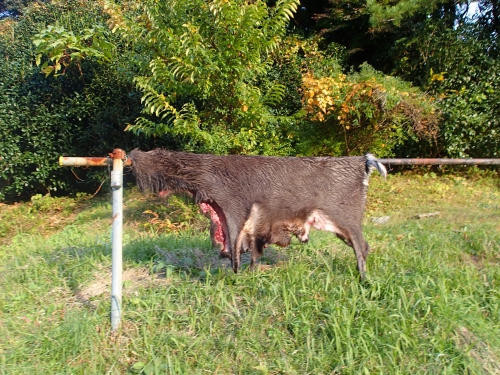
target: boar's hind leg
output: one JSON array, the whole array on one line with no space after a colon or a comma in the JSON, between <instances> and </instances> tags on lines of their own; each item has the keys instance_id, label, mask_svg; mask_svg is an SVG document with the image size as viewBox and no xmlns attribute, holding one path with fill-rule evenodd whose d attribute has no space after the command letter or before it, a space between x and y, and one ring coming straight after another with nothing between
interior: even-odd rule
<instances>
[{"instance_id":1,"label":"boar's hind leg","mask_svg":"<svg viewBox=\"0 0 500 375\"><path fill-rule=\"evenodd\" d=\"M342 233L336 232L335 234L341 239L349 246L353 248L356 257L357 263L357 268L360 274L360 278L364 279L366 271L366 260L369 250L369 246L365 240L360 230L352 230L348 231L342 231Z\"/></svg>"},{"instance_id":2,"label":"boar's hind leg","mask_svg":"<svg viewBox=\"0 0 500 375\"><path fill-rule=\"evenodd\" d=\"M369 250L369 246L360 231L351 236L350 240L346 240L346 243L352 247L357 261L357 268L359 272L361 280L365 278L366 270L366 260Z\"/></svg>"}]
</instances>

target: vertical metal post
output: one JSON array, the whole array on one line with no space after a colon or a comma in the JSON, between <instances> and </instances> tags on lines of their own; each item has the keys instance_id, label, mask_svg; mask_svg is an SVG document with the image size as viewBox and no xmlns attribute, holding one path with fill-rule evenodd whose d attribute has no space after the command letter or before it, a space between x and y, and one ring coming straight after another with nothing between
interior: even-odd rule
<instances>
[{"instance_id":1,"label":"vertical metal post","mask_svg":"<svg viewBox=\"0 0 500 375\"><path fill-rule=\"evenodd\" d=\"M114 149L112 153L107 157L59 157L59 164L62 166L72 166L76 167L80 166L95 167L99 166L103 167L112 165L113 169L111 173L112 203L112 272L111 295L111 327L113 331L119 328L121 322L122 310L122 253L123 203L123 171L124 165L132 166L132 161L126 157L125 151L118 149Z\"/></svg>"},{"instance_id":2,"label":"vertical metal post","mask_svg":"<svg viewBox=\"0 0 500 375\"><path fill-rule=\"evenodd\" d=\"M122 302L122 239L123 217L123 165L124 163L122 158L124 155L123 150L115 150L110 154L113 158L113 169L111 173L112 203L113 220L112 227L112 274L111 297L111 328L114 332L120 325L122 312L121 308ZM116 151L122 151L121 153Z\"/></svg>"}]
</instances>

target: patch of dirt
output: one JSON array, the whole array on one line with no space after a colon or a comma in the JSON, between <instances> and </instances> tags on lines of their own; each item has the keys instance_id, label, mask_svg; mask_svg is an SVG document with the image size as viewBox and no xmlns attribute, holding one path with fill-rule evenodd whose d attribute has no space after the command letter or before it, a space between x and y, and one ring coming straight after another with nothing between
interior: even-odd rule
<instances>
[{"instance_id":1,"label":"patch of dirt","mask_svg":"<svg viewBox=\"0 0 500 375\"><path fill-rule=\"evenodd\" d=\"M110 299L111 291L111 281L112 277L111 272L107 270L106 272L98 271L95 274L94 281L90 284L79 290L76 294L76 298L84 304L95 308L101 301ZM123 271L122 275L123 291L123 297L128 297L137 295L137 290L142 287L146 287L159 284L160 283L168 283L168 280L156 274L152 274L145 268L133 268Z\"/></svg>"},{"instance_id":2,"label":"patch of dirt","mask_svg":"<svg viewBox=\"0 0 500 375\"><path fill-rule=\"evenodd\" d=\"M483 255L475 255L466 253L462 253L460 258L463 263L472 264L474 264L478 269L482 269L486 267L488 264L491 265L500 265L500 257L496 257Z\"/></svg>"},{"instance_id":3,"label":"patch of dirt","mask_svg":"<svg viewBox=\"0 0 500 375\"><path fill-rule=\"evenodd\" d=\"M468 355L476 361L482 368L485 374L492 374L496 375L500 374L500 359L496 353L492 352L489 346L481 340L465 327L461 327L456 331L457 335L455 339L457 346L466 351Z\"/></svg>"}]
</instances>

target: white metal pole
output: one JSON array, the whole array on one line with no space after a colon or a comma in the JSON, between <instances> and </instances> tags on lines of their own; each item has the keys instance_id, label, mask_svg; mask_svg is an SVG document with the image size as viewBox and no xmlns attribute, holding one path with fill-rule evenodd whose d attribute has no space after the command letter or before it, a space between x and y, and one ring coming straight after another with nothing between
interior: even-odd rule
<instances>
[{"instance_id":1,"label":"white metal pole","mask_svg":"<svg viewBox=\"0 0 500 375\"><path fill-rule=\"evenodd\" d=\"M112 203L112 268L111 303L111 327L113 331L119 328L121 322L122 310L122 239L123 217L123 171L124 165L131 165L132 161L126 157L126 153L122 150L117 148L107 157L59 157L59 164L62 166L92 166L106 166L113 165L113 169L111 173Z\"/></svg>"},{"instance_id":2,"label":"white metal pole","mask_svg":"<svg viewBox=\"0 0 500 375\"><path fill-rule=\"evenodd\" d=\"M122 238L123 216L123 210L122 206L123 200L123 160L120 158L113 158L113 169L111 173L112 203L113 218L112 231L112 275L111 298L111 328L114 332L120 325L121 320L122 288Z\"/></svg>"}]
</instances>

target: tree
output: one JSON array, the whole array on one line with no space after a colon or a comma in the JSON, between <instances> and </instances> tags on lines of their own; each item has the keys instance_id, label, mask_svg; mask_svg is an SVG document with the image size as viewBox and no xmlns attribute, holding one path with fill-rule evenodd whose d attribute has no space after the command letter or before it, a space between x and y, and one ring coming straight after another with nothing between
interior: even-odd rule
<instances>
[{"instance_id":1,"label":"tree","mask_svg":"<svg viewBox=\"0 0 500 375\"><path fill-rule=\"evenodd\" d=\"M145 112L163 120L158 124L143 116L127 128L135 133L159 136L169 134L183 138L187 149L195 149L220 153L235 152L240 153L273 153L288 152L286 138L277 125L276 118L272 111L272 106L281 101L285 93L283 82L269 80L268 74L273 64L271 53L276 49L285 33L286 26L297 8L299 0L280 0L271 8L262 0L250 2L242 1L163 0L159 1L145 1L138 5L133 18L115 3L107 3L113 29L146 51L149 61L140 61L140 75L134 79L142 93Z\"/></svg>"},{"instance_id":2,"label":"tree","mask_svg":"<svg viewBox=\"0 0 500 375\"><path fill-rule=\"evenodd\" d=\"M445 25L429 20L421 26L411 38L402 39L398 48L402 57L398 64L398 73L421 84L435 97L442 112L441 137L441 151L449 156L460 157L498 157L500 153L500 122L498 118L500 98L500 63L495 33L485 33L484 27L478 22L465 22L453 29L449 29Z\"/></svg>"},{"instance_id":3,"label":"tree","mask_svg":"<svg viewBox=\"0 0 500 375\"><path fill-rule=\"evenodd\" d=\"M14 16L18 16L22 14L30 5L35 4L42 6L51 1L49 0L0 0L0 19L5 17Z\"/></svg>"}]
</instances>

